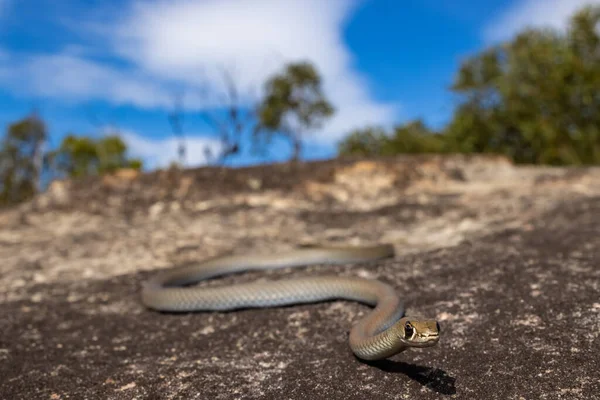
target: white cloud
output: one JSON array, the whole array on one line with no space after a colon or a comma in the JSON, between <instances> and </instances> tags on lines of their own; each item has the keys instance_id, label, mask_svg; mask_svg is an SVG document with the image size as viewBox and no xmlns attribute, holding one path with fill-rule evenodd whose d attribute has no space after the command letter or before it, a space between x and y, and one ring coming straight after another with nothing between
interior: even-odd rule
<instances>
[{"instance_id":1,"label":"white cloud","mask_svg":"<svg viewBox=\"0 0 600 400\"><path fill-rule=\"evenodd\" d=\"M94 50L87 47L70 45L65 47L60 54L35 54L18 57L0 48L0 86L10 88L17 96L37 96L56 99L67 102L75 102L91 100L106 100L115 105L132 105L147 109L164 109L173 107L175 96L180 92L174 83L155 76L139 68L117 68L106 63L95 62L86 57L93 55ZM186 108L197 109L206 106L207 102L197 93L185 94L185 104Z\"/></svg>"},{"instance_id":2,"label":"white cloud","mask_svg":"<svg viewBox=\"0 0 600 400\"><path fill-rule=\"evenodd\" d=\"M135 3L130 13L117 28L116 47L124 57L132 59L152 70L171 77L183 77L188 80L198 79L201 68L211 69L218 65L234 65L239 72L238 77L243 83L253 83L274 71L281 62L308 58L316 62L323 73L328 75L345 72L350 57L341 40L341 26L353 2L334 0L323 2L319 0L254 0L250 2L245 0L160 1Z\"/></svg>"},{"instance_id":3,"label":"white cloud","mask_svg":"<svg viewBox=\"0 0 600 400\"><path fill-rule=\"evenodd\" d=\"M19 95L32 95L46 97L53 97L69 101L78 101L84 99L108 99L116 104L135 104L141 107L160 107L172 103L163 86L156 85L141 72L121 70L97 63L66 53L52 55L31 55L18 60L14 56L9 59L5 58L4 67L0 64L0 71L5 71L0 76L0 83L10 88Z\"/></svg>"},{"instance_id":4,"label":"white cloud","mask_svg":"<svg viewBox=\"0 0 600 400\"><path fill-rule=\"evenodd\" d=\"M178 160L178 151L179 141L176 137L171 137L163 139L152 139L144 137L132 131L125 131L120 134L123 139L127 144L131 156L140 158L144 160L145 168L152 169L168 167L172 162ZM207 147L214 154L218 154L222 146L218 140L198 135L186 135L185 141L186 151L186 167L193 167L203 165L210 161L207 157L206 151Z\"/></svg>"},{"instance_id":5,"label":"white cloud","mask_svg":"<svg viewBox=\"0 0 600 400\"><path fill-rule=\"evenodd\" d=\"M0 83L13 88L16 92L26 90L30 94L77 100L103 99L116 104L130 104L145 108L166 108L173 104L173 88L177 86L197 90L208 80L217 91L222 81L216 72L222 67L229 69L245 95L252 89L260 90L265 79L289 61L308 60L315 63L322 75L326 93L338 111L323 130L312 136L316 142L332 143L352 128L367 124L390 124L395 120L398 106L374 101L369 91L368 82L355 69L350 51L343 40L344 24L360 0L155 0L135 1L120 8L110 21L81 21L81 26L95 25L92 36L118 59L119 66L93 61L83 48L64 45L70 50L58 54L32 55L11 65L9 78L0 79ZM187 92L184 105L190 109L205 105L198 93Z\"/></svg>"},{"instance_id":6,"label":"white cloud","mask_svg":"<svg viewBox=\"0 0 600 400\"><path fill-rule=\"evenodd\" d=\"M260 86L268 76L280 68L284 62L307 60L314 62L323 76L325 90L338 112L324 129L327 134L314 135L315 139L334 140L353 127L370 123L386 124L392 121L397 110L394 106L373 101L368 91L367 82L353 70L351 53L343 41L344 24L358 3L350 0L231 0L175 1L157 0L152 2L136 2L117 28L114 43L119 54L157 75L190 83L197 82L205 76L214 77L218 67L234 68L234 77L243 89ZM216 83L220 79L210 79Z\"/></svg>"},{"instance_id":7,"label":"white cloud","mask_svg":"<svg viewBox=\"0 0 600 400\"><path fill-rule=\"evenodd\" d=\"M600 4L600 0L521 0L502 14L484 29L484 39L488 42L495 42L507 40L523 29L529 27L549 27L563 30L565 29L570 16L585 5L596 4Z\"/></svg>"}]
</instances>

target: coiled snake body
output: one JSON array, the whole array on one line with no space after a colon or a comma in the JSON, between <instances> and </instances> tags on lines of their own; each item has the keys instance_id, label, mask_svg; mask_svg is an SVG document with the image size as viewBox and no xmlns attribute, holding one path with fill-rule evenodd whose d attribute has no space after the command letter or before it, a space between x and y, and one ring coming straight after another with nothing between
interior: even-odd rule
<instances>
[{"instance_id":1,"label":"coiled snake body","mask_svg":"<svg viewBox=\"0 0 600 400\"><path fill-rule=\"evenodd\" d=\"M373 360L386 358L412 347L427 347L435 345L439 339L439 326L435 320L414 320L404 316L404 305L392 287L377 280L331 276L323 276L264 282L255 282L223 287L180 287L218 276L250 270L262 270L318 264L338 264L371 261L394 256L394 249L390 244L367 247L303 247L284 253L265 255L234 255L214 258L195 265L175 268L168 270L144 283L142 290L142 303L154 310L176 312L230 310L255 307L273 307L293 304L317 302L336 299L354 300L375 307L372 312L353 326L349 338L350 347L357 357L367 360Z\"/></svg>"}]
</instances>

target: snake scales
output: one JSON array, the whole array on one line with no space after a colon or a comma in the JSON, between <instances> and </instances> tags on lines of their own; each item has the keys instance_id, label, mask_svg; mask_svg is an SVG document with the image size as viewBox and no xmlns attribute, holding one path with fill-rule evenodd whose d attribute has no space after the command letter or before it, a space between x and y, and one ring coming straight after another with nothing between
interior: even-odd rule
<instances>
[{"instance_id":1,"label":"snake scales","mask_svg":"<svg viewBox=\"0 0 600 400\"><path fill-rule=\"evenodd\" d=\"M366 247L305 247L282 253L274 254L233 255L214 258L195 265L170 269L145 282L142 289L142 303L151 309L174 312L231 310L254 307L273 307L293 304L308 303L337 299L354 300L374 307L371 313L356 323L351 330L349 338L350 347L357 357L367 360L373 360L386 358L412 347L427 347L435 345L439 339L439 326L435 320L414 320L404 316L404 305L392 287L382 282L375 280L334 276L323 276L264 282L254 282L230 286L205 288L186 286L199 281L227 274L251 270L264 270L318 264L335 264L365 262L394 256L394 249L390 244Z\"/></svg>"}]
</instances>

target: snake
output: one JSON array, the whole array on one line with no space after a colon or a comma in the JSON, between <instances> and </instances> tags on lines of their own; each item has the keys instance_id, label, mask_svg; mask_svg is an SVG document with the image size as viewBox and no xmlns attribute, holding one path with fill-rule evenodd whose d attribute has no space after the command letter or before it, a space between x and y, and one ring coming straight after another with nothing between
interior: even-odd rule
<instances>
[{"instance_id":1,"label":"snake","mask_svg":"<svg viewBox=\"0 0 600 400\"><path fill-rule=\"evenodd\" d=\"M375 279L329 275L265 281L257 281L227 286L199 286L193 284L228 274L312 265L368 263L395 256L394 247L388 243L368 246L348 246L344 247L313 245L304 245L285 252L268 254L224 255L208 259L195 264L172 267L162 271L143 283L141 293L142 303L149 309L161 312L214 312L256 308L276 307L336 300L349 300L358 302L372 307L372 311L353 325L348 340L352 352L361 360L378 360L388 358L410 348L422 348L434 346L440 339L440 326L436 320L410 318L406 316L404 303L391 285Z\"/></svg>"}]
</instances>

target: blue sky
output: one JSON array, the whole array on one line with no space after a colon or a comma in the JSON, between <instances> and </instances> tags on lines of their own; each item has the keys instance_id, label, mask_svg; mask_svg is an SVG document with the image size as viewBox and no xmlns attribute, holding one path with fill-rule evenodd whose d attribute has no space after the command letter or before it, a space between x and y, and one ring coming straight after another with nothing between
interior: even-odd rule
<instances>
[{"instance_id":1,"label":"blue sky","mask_svg":"<svg viewBox=\"0 0 600 400\"><path fill-rule=\"evenodd\" d=\"M439 128L450 118L456 100L448 90L462 59L491 44L507 39L526 26L549 26L562 29L569 15L584 4L600 2L596 0L453 0L103 0L0 0L0 128L36 109L47 122L54 147L66 133L101 135L112 126L120 130L134 155L142 157L150 168L164 166L176 158L176 143L167 120L174 96L181 89L184 94L184 128L187 137L189 166L205 163L203 148L207 146L218 150L218 140L198 116L198 110L214 104L223 87L218 71L225 66L237 83L245 101L249 101L268 75L280 69L284 62L308 59L315 63L324 78L325 91L337 110L335 117L319 131L307 137L304 158L311 159L335 155L335 145L350 129L371 125L389 126L422 117L431 127ZM289 156L289 146L278 140L265 158L244 154L231 162L235 165L282 160Z\"/></svg>"}]
</instances>

